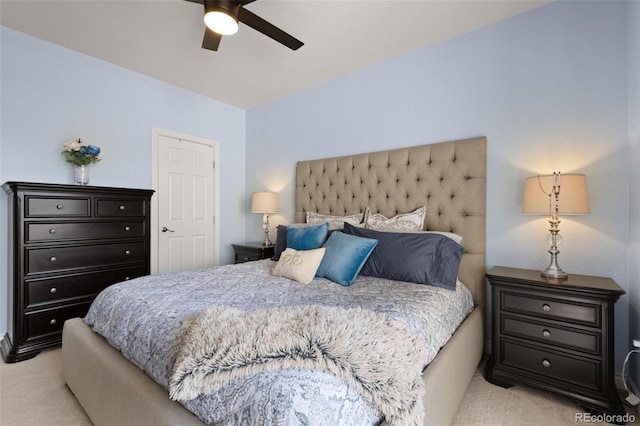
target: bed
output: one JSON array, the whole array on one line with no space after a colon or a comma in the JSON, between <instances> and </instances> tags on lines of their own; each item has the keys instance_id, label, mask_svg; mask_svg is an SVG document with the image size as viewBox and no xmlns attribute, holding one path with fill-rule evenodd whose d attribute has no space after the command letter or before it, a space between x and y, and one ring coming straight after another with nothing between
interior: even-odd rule
<instances>
[{"instance_id":1,"label":"bed","mask_svg":"<svg viewBox=\"0 0 640 426\"><path fill-rule=\"evenodd\" d=\"M308 212L338 216L369 210L371 214L381 214L389 218L425 205L424 230L450 232L461 236L464 249L457 276L470 292L474 303L472 310L422 373L424 424L435 425L449 424L479 363L483 349L484 265L485 226L486 139L482 137L387 151L326 159L298 162L296 169L296 222L305 222ZM202 421L179 403L170 399L165 388L159 385L141 369L132 363L80 319L73 319L66 322L63 333L63 364L65 381L91 419L96 424L202 425ZM247 265L226 266L221 268L241 267L251 271L272 271L274 261L265 260ZM357 278L364 282L368 278Z\"/></svg>"}]
</instances>

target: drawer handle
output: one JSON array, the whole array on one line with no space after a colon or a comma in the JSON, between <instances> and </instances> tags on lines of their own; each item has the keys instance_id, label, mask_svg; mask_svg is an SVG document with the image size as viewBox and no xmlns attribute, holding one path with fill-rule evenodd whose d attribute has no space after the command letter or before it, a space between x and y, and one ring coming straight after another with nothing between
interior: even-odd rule
<instances>
[{"instance_id":1,"label":"drawer handle","mask_svg":"<svg viewBox=\"0 0 640 426\"><path fill-rule=\"evenodd\" d=\"M551 366L551 364L549 360L545 359L542 360L542 365L547 368Z\"/></svg>"},{"instance_id":2,"label":"drawer handle","mask_svg":"<svg viewBox=\"0 0 640 426\"><path fill-rule=\"evenodd\" d=\"M550 331L545 329L544 331L543 329L542 335L547 338L551 336L551 335Z\"/></svg>"},{"instance_id":3,"label":"drawer handle","mask_svg":"<svg viewBox=\"0 0 640 426\"><path fill-rule=\"evenodd\" d=\"M542 307L543 311L548 312L552 309L551 308L549 304L543 304Z\"/></svg>"},{"instance_id":4,"label":"drawer handle","mask_svg":"<svg viewBox=\"0 0 640 426\"><path fill-rule=\"evenodd\" d=\"M50 257L49 261L52 263L56 262L57 260L58 259L54 256Z\"/></svg>"},{"instance_id":5,"label":"drawer handle","mask_svg":"<svg viewBox=\"0 0 640 426\"><path fill-rule=\"evenodd\" d=\"M50 235L51 234L55 234L56 233L56 229L53 228L49 230Z\"/></svg>"},{"instance_id":6,"label":"drawer handle","mask_svg":"<svg viewBox=\"0 0 640 426\"><path fill-rule=\"evenodd\" d=\"M49 321L50 325L54 325L58 322L57 321L54 317L54 319L52 319Z\"/></svg>"},{"instance_id":7,"label":"drawer handle","mask_svg":"<svg viewBox=\"0 0 640 426\"><path fill-rule=\"evenodd\" d=\"M126 255L130 255L131 253L131 251L129 250L127 250L123 253Z\"/></svg>"},{"instance_id":8,"label":"drawer handle","mask_svg":"<svg viewBox=\"0 0 640 426\"><path fill-rule=\"evenodd\" d=\"M124 211L126 208L126 206L124 205L120 205L119 208L119 210Z\"/></svg>"},{"instance_id":9,"label":"drawer handle","mask_svg":"<svg viewBox=\"0 0 640 426\"><path fill-rule=\"evenodd\" d=\"M131 227L129 226L125 226L124 230L127 231L127 232L131 230Z\"/></svg>"},{"instance_id":10,"label":"drawer handle","mask_svg":"<svg viewBox=\"0 0 640 426\"><path fill-rule=\"evenodd\" d=\"M64 206L63 204L59 204L55 207L59 210L61 210L65 207Z\"/></svg>"},{"instance_id":11,"label":"drawer handle","mask_svg":"<svg viewBox=\"0 0 640 426\"><path fill-rule=\"evenodd\" d=\"M57 288L55 287L51 287L53 288L49 288L51 289L49 290L51 294L55 294L57 292Z\"/></svg>"}]
</instances>

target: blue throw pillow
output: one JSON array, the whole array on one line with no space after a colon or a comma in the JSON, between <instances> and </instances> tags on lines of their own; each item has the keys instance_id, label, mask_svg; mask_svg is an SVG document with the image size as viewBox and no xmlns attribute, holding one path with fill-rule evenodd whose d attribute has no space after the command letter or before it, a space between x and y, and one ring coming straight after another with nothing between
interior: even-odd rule
<instances>
[{"instance_id":1,"label":"blue throw pillow","mask_svg":"<svg viewBox=\"0 0 640 426\"><path fill-rule=\"evenodd\" d=\"M372 276L421 284L427 284L455 291L459 267L463 253L462 246L444 235L427 233L412 233L384 232L354 227L345 223L344 233L379 240L377 245L360 271L361 275Z\"/></svg>"},{"instance_id":2,"label":"blue throw pillow","mask_svg":"<svg viewBox=\"0 0 640 426\"><path fill-rule=\"evenodd\" d=\"M287 227L287 247L297 250L308 250L320 248L323 245L327 238L329 225L327 222L320 225L303 228L299 228Z\"/></svg>"},{"instance_id":3,"label":"blue throw pillow","mask_svg":"<svg viewBox=\"0 0 640 426\"><path fill-rule=\"evenodd\" d=\"M335 230L323 246L326 249L325 254L315 276L327 278L335 282L344 286L351 285L377 244L378 240L349 235Z\"/></svg>"}]
</instances>

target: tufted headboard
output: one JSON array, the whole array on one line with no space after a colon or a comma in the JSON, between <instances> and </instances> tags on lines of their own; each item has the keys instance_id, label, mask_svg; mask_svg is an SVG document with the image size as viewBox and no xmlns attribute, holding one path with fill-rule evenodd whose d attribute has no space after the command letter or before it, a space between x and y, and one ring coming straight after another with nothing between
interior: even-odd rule
<instances>
[{"instance_id":1,"label":"tufted headboard","mask_svg":"<svg viewBox=\"0 0 640 426\"><path fill-rule=\"evenodd\" d=\"M368 205L373 213L380 213L388 217L409 212L426 205L427 213L424 226L425 230L455 232L463 237L464 253L459 274L460 279L470 288L477 304L484 305L484 271L486 190L486 137L480 137L414 147L325 159L298 162L296 169L296 222L305 222L307 211L336 215L344 215L363 212Z\"/></svg>"}]
</instances>

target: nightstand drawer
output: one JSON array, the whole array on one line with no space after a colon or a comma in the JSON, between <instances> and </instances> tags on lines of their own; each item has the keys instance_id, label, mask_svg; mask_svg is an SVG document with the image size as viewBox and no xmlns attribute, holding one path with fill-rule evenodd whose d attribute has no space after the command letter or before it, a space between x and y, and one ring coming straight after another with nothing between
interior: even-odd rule
<instances>
[{"instance_id":1,"label":"nightstand drawer","mask_svg":"<svg viewBox=\"0 0 640 426\"><path fill-rule=\"evenodd\" d=\"M261 260L262 258L260 254L260 253L244 251L237 251L235 255L235 263L241 263L251 261Z\"/></svg>"},{"instance_id":2,"label":"nightstand drawer","mask_svg":"<svg viewBox=\"0 0 640 426\"><path fill-rule=\"evenodd\" d=\"M602 388L601 372L602 368L600 360L580 358L532 347L520 345L512 342L503 340L501 343L502 347L502 364L519 370L519 374L523 374L535 378L542 376L568 383L572 385L599 392Z\"/></svg>"},{"instance_id":3,"label":"nightstand drawer","mask_svg":"<svg viewBox=\"0 0 640 426\"><path fill-rule=\"evenodd\" d=\"M504 290L501 294L501 307L502 311L515 312L564 321L571 323L587 324L596 327L600 327L601 310L601 306L596 304L578 303L572 303L565 300L544 297L538 297L521 293L512 293Z\"/></svg>"},{"instance_id":4,"label":"nightstand drawer","mask_svg":"<svg viewBox=\"0 0 640 426\"><path fill-rule=\"evenodd\" d=\"M540 322L530 321L519 318L515 318L508 316L503 316L501 322L501 332L506 335L539 341L545 343L563 347L587 352L594 355L601 355L601 337L600 333L593 333L556 326Z\"/></svg>"}]
</instances>

